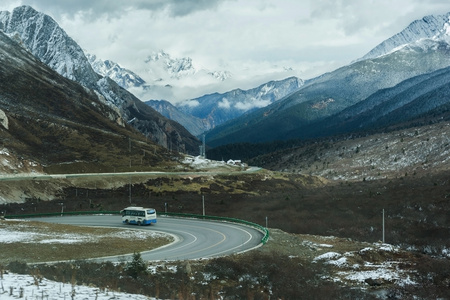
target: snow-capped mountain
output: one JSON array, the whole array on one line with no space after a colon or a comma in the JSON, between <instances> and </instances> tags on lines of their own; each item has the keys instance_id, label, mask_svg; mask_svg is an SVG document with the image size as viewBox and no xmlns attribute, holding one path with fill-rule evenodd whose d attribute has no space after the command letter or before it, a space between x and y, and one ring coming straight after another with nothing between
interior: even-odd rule
<instances>
[{"instance_id":1,"label":"snow-capped mountain","mask_svg":"<svg viewBox=\"0 0 450 300\"><path fill-rule=\"evenodd\" d=\"M45 14L39 13L29 6L16 7L12 12L4 11L0 11L0 30L21 40L24 46L29 49L31 53L58 73L67 78L77 81L90 88L94 87L93 83L97 81L99 76L93 71L83 52L76 42L66 34L64 30L50 17Z\"/></svg>"},{"instance_id":2,"label":"snow-capped mountain","mask_svg":"<svg viewBox=\"0 0 450 300\"><path fill-rule=\"evenodd\" d=\"M438 42L442 41L449 45L450 41L450 13L435 16L433 15L427 16L419 20L414 21L406 28L397 34L386 40L381 43L360 59L361 60L376 58L393 52L399 50L404 47L408 48L415 47L420 47L424 49L432 47Z\"/></svg>"},{"instance_id":3,"label":"snow-capped mountain","mask_svg":"<svg viewBox=\"0 0 450 300\"><path fill-rule=\"evenodd\" d=\"M190 131L194 135L199 136L204 132L228 121L259 108L264 107L274 102L279 100L297 90L304 84L303 80L295 77L291 77L283 80L269 82L252 89L246 90L237 89L224 93L216 93L207 95L197 98L180 102L175 105L169 105L164 101L148 101L146 103L165 116L177 121Z\"/></svg>"},{"instance_id":4,"label":"snow-capped mountain","mask_svg":"<svg viewBox=\"0 0 450 300\"><path fill-rule=\"evenodd\" d=\"M303 81L295 77L291 77L283 80L269 82L252 89L247 90L235 89L229 92L208 94L194 99L186 99L173 104L166 100L150 100L146 103L164 116L179 123L195 136L199 136L207 130L252 110L266 106L278 100L291 93L303 85ZM183 79L188 77L192 78L205 76L223 81L231 77L230 73L226 71L219 71L211 72L204 69L195 68L191 58L174 59L167 52L161 51L149 56L145 62L145 70L142 71L145 76L150 76L152 81L151 85L139 75L132 71L122 67L118 63L108 60L102 60L93 55L87 55L92 66L96 72L117 82L120 86L145 99L146 95L158 95L162 89L176 89ZM166 78L164 80L160 75Z\"/></svg>"},{"instance_id":5,"label":"snow-capped mountain","mask_svg":"<svg viewBox=\"0 0 450 300\"><path fill-rule=\"evenodd\" d=\"M191 58L187 57L183 58L174 58L163 50L150 55L142 62L141 67L133 71L122 67L117 63L110 60L103 60L93 55L88 55L89 60L93 68L97 73L110 78L142 100L149 99L161 98L173 101L183 100L192 96L198 96L197 89L202 87L211 85L219 87L223 81L231 78L232 74L227 71L213 71L196 66Z\"/></svg>"},{"instance_id":6,"label":"snow-capped mountain","mask_svg":"<svg viewBox=\"0 0 450 300\"><path fill-rule=\"evenodd\" d=\"M192 59L188 57L186 58L174 59L168 54L161 50L160 52L149 55L145 62L145 63L149 65L148 70L149 73L154 72L153 70L164 70L172 78L179 78L195 74L197 71L194 67L192 63Z\"/></svg>"},{"instance_id":7,"label":"snow-capped mountain","mask_svg":"<svg viewBox=\"0 0 450 300\"><path fill-rule=\"evenodd\" d=\"M236 119L231 123L223 124L211 130L206 137L210 146L217 146L230 143L245 142L264 142L283 139L301 138L305 136L312 138L317 136L308 135L307 130L314 128L316 123L355 105L381 90L393 87L400 83L413 77L433 72L450 66L449 14L441 16L429 16L412 23L406 29L383 42L362 58L346 66L307 81L300 89L287 97L268 106L247 114ZM423 106L421 113L427 113L427 109L433 105ZM321 136L327 135L327 131L316 133ZM432 98L424 97L420 100Z\"/></svg>"},{"instance_id":8,"label":"snow-capped mountain","mask_svg":"<svg viewBox=\"0 0 450 300\"><path fill-rule=\"evenodd\" d=\"M145 81L138 75L130 70L122 67L117 63L110 60L101 60L95 55L90 54L86 54L86 56L93 69L99 74L105 77L108 77L127 90L134 87L140 87L145 85Z\"/></svg>"},{"instance_id":9,"label":"snow-capped mountain","mask_svg":"<svg viewBox=\"0 0 450 300\"><path fill-rule=\"evenodd\" d=\"M80 46L50 17L33 9L29 6L21 6L16 8L12 12L4 11L0 12L0 30L17 40L37 58L63 76L79 83L85 87L95 90L102 101L117 109L125 121L135 120L130 124L157 143L166 147L172 144L172 148L184 152L197 153L199 142L181 126L175 122L167 119L143 103L131 93L122 88L114 81L107 77L103 77L95 72Z\"/></svg>"},{"instance_id":10,"label":"snow-capped mountain","mask_svg":"<svg viewBox=\"0 0 450 300\"><path fill-rule=\"evenodd\" d=\"M211 71L194 65L193 61L190 57L178 58L174 58L162 50L149 55L145 62L146 64L147 73L151 74L156 81L162 81L167 80L167 75L171 78L180 79L184 77L196 75L206 75L222 81L232 77L231 73L227 71Z\"/></svg>"}]
</instances>

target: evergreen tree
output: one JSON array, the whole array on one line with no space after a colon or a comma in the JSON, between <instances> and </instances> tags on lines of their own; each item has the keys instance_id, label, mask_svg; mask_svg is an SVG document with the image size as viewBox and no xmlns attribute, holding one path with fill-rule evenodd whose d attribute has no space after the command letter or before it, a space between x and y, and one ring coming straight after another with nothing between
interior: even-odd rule
<instances>
[{"instance_id":1,"label":"evergreen tree","mask_svg":"<svg viewBox=\"0 0 450 300\"><path fill-rule=\"evenodd\" d=\"M140 253L135 252L133 255L133 258L131 262L127 263L125 270L129 276L134 277L132 278L136 279L141 275L146 275L147 273L147 268L146 264L142 258Z\"/></svg>"}]
</instances>

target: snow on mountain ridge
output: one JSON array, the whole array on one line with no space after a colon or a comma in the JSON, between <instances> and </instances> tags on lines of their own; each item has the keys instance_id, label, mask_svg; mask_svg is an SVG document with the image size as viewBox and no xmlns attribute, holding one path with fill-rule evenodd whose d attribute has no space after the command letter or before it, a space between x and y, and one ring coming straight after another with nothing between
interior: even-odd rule
<instances>
[{"instance_id":1,"label":"snow on mountain ridge","mask_svg":"<svg viewBox=\"0 0 450 300\"><path fill-rule=\"evenodd\" d=\"M195 75L199 73L204 73L214 78L222 81L228 79L233 75L227 71L211 71L195 65L192 58L188 57L178 58L174 58L169 54L161 50L158 52L154 52L144 61L147 65L147 69L149 73L157 73L157 70L153 69L163 69L169 74L170 78L174 78L178 79L189 76Z\"/></svg>"},{"instance_id":2,"label":"snow on mountain ridge","mask_svg":"<svg viewBox=\"0 0 450 300\"><path fill-rule=\"evenodd\" d=\"M358 61L380 57L391 53L403 48L404 46L418 43L419 44L424 40L432 40L436 42L443 41L450 44L450 12L444 15L430 15L418 20L413 21L409 26L399 33L384 41L374 48L368 53L361 58L356 61Z\"/></svg>"},{"instance_id":3,"label":"snow on mountain ridge","mask_svg":"<svg viewBox=\"0 0 450 300\"><path fill-rule=\"evenodd\" d=\"M210 119L212 114L214 115L219 114L220 116L212 117L215 121L214 126L252 109L264 107L280 99L296 90L304 84L303 80L295 77L291 77L283 80L269 82L255 88L247 90L236 89L222 94L216 93L180 102L176 105L181 111L203 119Z\"/></svg>"},{"instance_id":4,"label":"snow on mountain ridge","mask_svg":"<svg viewBox=\"0 0 450 300\"><path fill-rule=\"evenodd\" d=\"M99 74L103 76L108 77L114 81L122 87L122 88L129 89L133 87L139 87L145 85L145 80L130 70L126 69L122 67L117 63L110 60L101 60L95 56L97 55L85 54L94 70Z\"/></svg>"},{"instance_id":5,"label":"snow on mountain ridge","mask_svg":"<svg viewBox=\"0 0 450 300\"><path fill-rule=\"evenodd\" d=\"M23 42L35 57L37 57L43 62L63 76L72 80L76 80L88 87L92 87L92 82L97 81L97 74L93 71L82 50L74 40L68 36L66 32L50 17L42 13L38 12L29 6L21 6L14 9L12 13L4 11L0 12L0 29L10 36L14 35L18 35Z\"/></svg>"},{"instance_id":6,"label":"snow on mountain ridge","mask_svg":"<svg viewBox=\"0 0 450 300\"><path fill-rule=\"evenodd\" d=\"M145 63L152 65L156 64L160 64L168 73L172 78L178 78L194 74L198 72L196 68L193 66L192 59L189 57L177 59L172 58L171 56L163 51L159 51L161 52L151 54L145 61Z\"/></svg>"},{"instance_id":7,"label":"snow on mountain ridge","mask_svg":"<svg viewBox=\"0 0 450 300\"><path fill-rule=\"evenodd\" d=\"M170 102L159 100L147 101L146 103L162 114L180 123L194 135L199 136L204 132L214 127L239 116L249 111L266 106L297 90L305 82L297 77L290 77L283 80L269 82L249 90L235 89L222 94L218 93L208 94L198 98L182 101L173 106Z\"/></svg>"},{"instance_id":8,"label":"snow on mountain ridge","mask_svg":"<svg viewBox=\"0 0 450 300\"><path fill-rule=\"evenodd\" d=\"M179 100L180 94L189 99L189 94L185 92L188 88L193 97L197 96L194 91L196 88L207 85L220 85L220 83L232 77L231 71L212 71L196 66L191 58L172 58L167 52L161 51L150 54L139 69L132 71L122 67L118 63L108 60L103 60L93 55L87 55L92 67L98 74L109 77L121 86L137 96L142 100L156 98L169 99L170 101Z\"/></svg>"}]
</instances>

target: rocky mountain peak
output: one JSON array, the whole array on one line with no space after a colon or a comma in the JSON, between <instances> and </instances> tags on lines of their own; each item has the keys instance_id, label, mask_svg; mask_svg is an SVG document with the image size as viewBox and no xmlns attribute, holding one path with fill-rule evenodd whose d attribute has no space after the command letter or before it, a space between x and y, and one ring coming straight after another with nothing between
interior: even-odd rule
<instances>
[{"instance_id":1,"label":"rocky mountain peak","mask_svg":"<svg viewBox=\"0 0 450 300\"><path fill-rule=\"evenodd\" d=\"M92 83L97 81L99 77L91 67L79 45L71 38L67 34L51 17L35 10L29 6L21 6L14 9L11 13L7 12L0 12L0 27L7 35L18 35L22 41L34 56L66 78L77 81L86 86L92 88Z\"/></svg>"},{"instance_id":2,"label":"rocky mountain peak","mask_svg":"<svg viewBox=\"0 0 450 300\"><path fill-rule=\"evenodd\" d=\"M86 54L88 60L95 71L99 74L105 77L109 77L123 88L129 90L127 89L144 86L145 80L135 73L128 69L124 68L117 63L113 61L109 60L103 60L99 58L95 55L90 54Z\"/></svg>"},{"instance_id":3,"label":"rocky mountain peak","mask_svg":"<svg viewBox=\"0 0 450 300\"><path fill-rule=\"evenodd\" d=\"M382 42L359 60L373 59L390 53L402 47L416 43L423 43L424 40L431 40L436 42L443 41L450 44L450 12L444 15L430 15L418 20L413 21L410 25L400 32L388 39Z\"/></svg>"},{"instance_id":4,"label":"rocky mountain peak","mask_svg":"<svg viewBox=\"0 0 450 300\"><path fill-rule=\"evenodd\" d=\"M120 111L122 117L125 121L134 120L131 125L157 143L166 147L170 145L177 145L177 149L182 152L198 151L197 140L178 124L167 119L143 103L132 94L119 86L116 82L107 77L103 77L95 72L80 46L50 17L33 9L29 6L21 6L16 8L11 12L0 12L0 27L6 34L20 39L23 46L42 62L61 75L95 91L101 101Z\"/></svg>"},{"instance_id":5,"label":"rocky mountain peak","mask_svg":"<svg viewBox=\"0 0 450 300\"><path fill-rule=\"evenodd\" d=\"M144 62L151 65L151 66L157 64L164 68L172 78L178 78L190 75L197 73L197 69L194 66L191 57L177 58L173 58L167 53L163 51L159 51L151 54Z\"/></svg>"}]
</instances>

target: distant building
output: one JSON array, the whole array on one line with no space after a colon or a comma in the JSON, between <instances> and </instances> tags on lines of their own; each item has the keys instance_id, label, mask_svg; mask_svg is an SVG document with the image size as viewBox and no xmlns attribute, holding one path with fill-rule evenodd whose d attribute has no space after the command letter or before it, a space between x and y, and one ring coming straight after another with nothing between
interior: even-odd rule
<instances>
[{"instance_id":1,"label":"distant building","mask_svg":"<svg viewBox=\"0 0 450 300\"><path fill-rule=\"evenodd\" d=\"M241 160L235 160L229 159L227 162L228 166L229 165L241 166L242 164Z\"/></svg>"}]
</instances>

